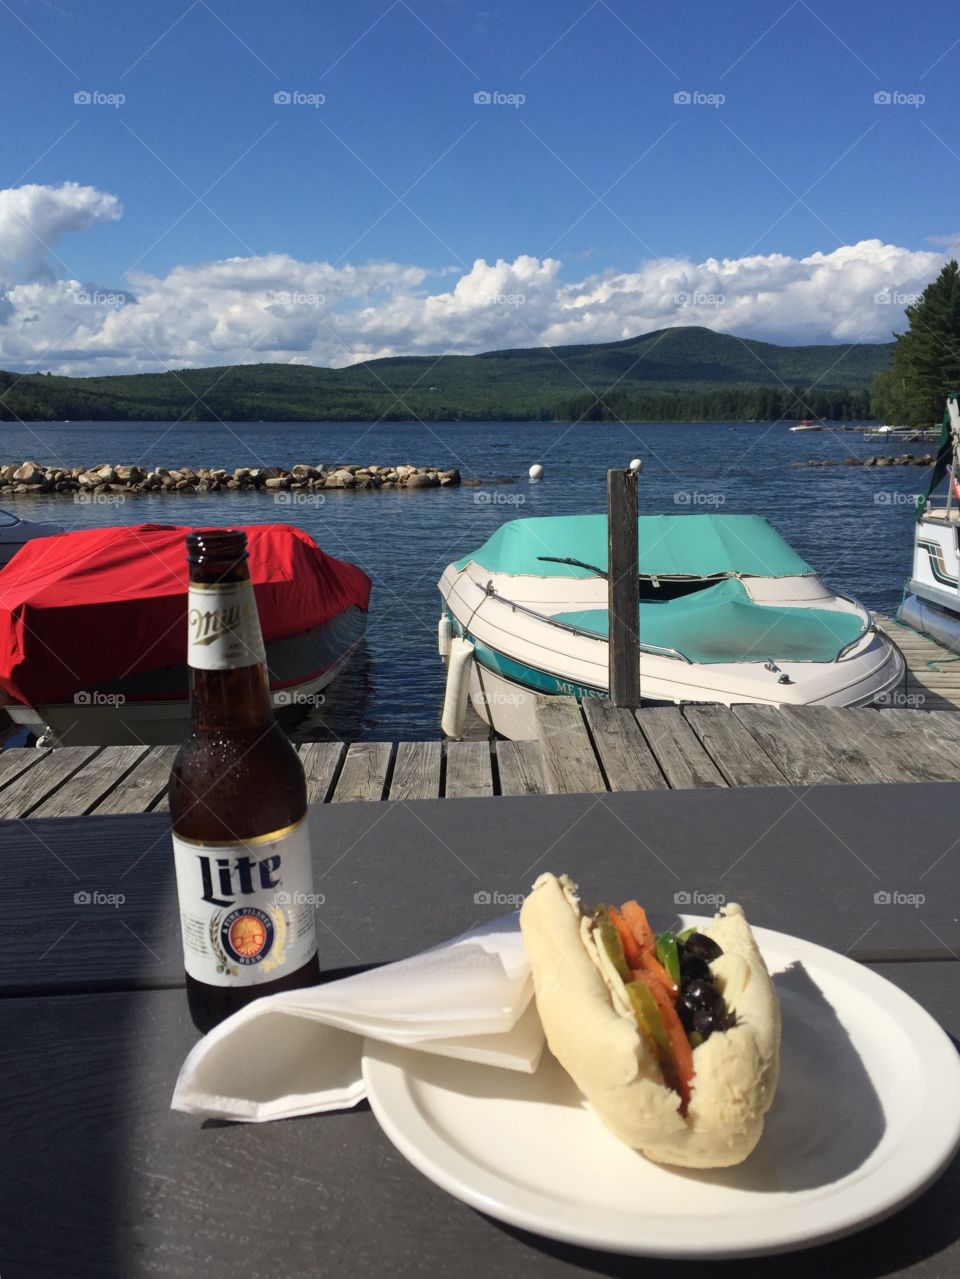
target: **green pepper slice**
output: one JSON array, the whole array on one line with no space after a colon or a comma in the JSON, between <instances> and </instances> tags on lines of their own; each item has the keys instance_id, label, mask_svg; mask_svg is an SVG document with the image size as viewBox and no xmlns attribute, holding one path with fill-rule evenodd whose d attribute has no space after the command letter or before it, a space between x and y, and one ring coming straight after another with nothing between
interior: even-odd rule
<instances>
[{"instance_id":1,"label":"green pepper slice","mask_svg":"<svg viewBox=\"0 0 960 1279\"><path fill-rule=\"evenodd\" d=\"M668 1035L663 1019L652 994L644 982L637 981L628 983L626 987L638 1024L653 1048L667 1086L677 1089L676 1069Z\"/></svg>"},{"instance_id":2,"label":"green pepper slice","mask_svg":"<svg viewBox=\"0 0 960 1279\"><path fill-rule=\"evenodd\" d=\"M615 925L610 918L605 907L598 907L595 913L599 935L600 942L624 983L630 980L630 969L626 959L619 933Z\"/></svg>"},{"instance_id":3,"label":"green pepper slice","mask_svg":"<svg viewBox=\"0 0 960 1279\"><path fill-rule=\"evenodd\" d=\"M678 937L672 932L668 931L658 935L656 945L656 955L659 962L668 973L675 984L679 987L680 981L680 964L678 948Z\"/></svg>"}]
</instances>

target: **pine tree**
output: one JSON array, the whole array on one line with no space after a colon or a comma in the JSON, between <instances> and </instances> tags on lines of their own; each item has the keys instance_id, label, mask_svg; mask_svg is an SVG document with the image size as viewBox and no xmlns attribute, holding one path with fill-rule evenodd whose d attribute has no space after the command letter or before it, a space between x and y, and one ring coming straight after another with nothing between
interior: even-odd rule
<instances>
[{"instance_id":1,"label":"pine tree","mask_svg":"<svg viewBox=\"0 0 960 1279\"><path fill-rule=\"evenodd\" d=\"M946 396L960 390L960 267L955 259L945 266L936 280L929 284L917 302L906 308L909 329L898 337L890 372L879 375L874 384L872 401L875 413L895 425L903 424L917 428L931 426L941 419Z\"/></svg>"}]
</instances>

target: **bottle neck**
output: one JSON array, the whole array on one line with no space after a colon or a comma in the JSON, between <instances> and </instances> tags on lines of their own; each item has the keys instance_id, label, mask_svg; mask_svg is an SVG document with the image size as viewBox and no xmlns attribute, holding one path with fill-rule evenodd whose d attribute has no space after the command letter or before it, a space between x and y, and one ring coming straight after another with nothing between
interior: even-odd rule
<instances>
[{"instance_id":1,"label":"bottle neck","mask_svg":"<svg viewBox=\"0 0 960 1279\"><path fill-rule=\"evenodd\" d=\"M273 718L262 635L252 586L244 558L225 573L216 566L192 566L188 600L188 660L190 676L192 726L195 733L249 730L267 726Z\"/></svg>"}]
</instances>

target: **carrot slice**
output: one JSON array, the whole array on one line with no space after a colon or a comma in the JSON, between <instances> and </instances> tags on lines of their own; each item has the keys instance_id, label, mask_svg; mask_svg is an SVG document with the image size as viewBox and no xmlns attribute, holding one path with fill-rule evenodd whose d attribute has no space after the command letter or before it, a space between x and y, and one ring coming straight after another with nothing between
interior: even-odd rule
<instances>
[{"instance_id":1,"label":"carrot slice","mask_svg":"<svg viewBox=\"0 0 960 1279\"><path fill-rule=\"evenodd\" d=\"M634 899L623 904L621 911L624 919L636 938L641 950L645 952L655 950L656 939L648 920L645 910Z\"/></svg>"},{"instance_id":2,"label":"carrot slice","mask_svg":"<svg viewBox=\"0 0 960 1279\"><path fill-rule=\"evenodd\" d=\"M676 1074L681 1103L680 1110L685 1114L690 1100L694 1073L693 1052L685 1031L668 992L657 979L644 970L637 974L637 979L647 986L656 1003L666 1030Z\"/></svg>"},{"instance_id":3,"label":"carrot slice","mask_svg":"<svg viewBox=\"0 0 960 1279\"><path fill-rule=\"evenodd\" d=\"M635 939L641 955L641 963L636 965L628 952L627 959L631 967L641 967L655 977L662 984L672 1000L676 1000L679 994L679 988L673 981L670 975L656 957L656 939L643 908L634 900L624 903L621 909L622 918Z\"/></svg>"},{"instance_id":4,"label":"carrot slice","mask_svg":"<svg viewBox=\"0 0 960 1279\"><path fill-rule=\"evenodd\" d=\"M609 906L608 911L611 920L616 926L624 951L627 962L631 969L641 967L643 956L642 951L633 933L630 929L620 911L615 906Z\"/></svg>"}]
</instances>

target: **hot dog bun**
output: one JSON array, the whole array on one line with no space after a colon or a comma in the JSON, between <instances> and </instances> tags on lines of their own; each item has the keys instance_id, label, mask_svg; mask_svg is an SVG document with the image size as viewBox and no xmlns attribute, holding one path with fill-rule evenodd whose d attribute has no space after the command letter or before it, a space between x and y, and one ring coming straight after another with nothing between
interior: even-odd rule
<instances>
[{"instance_id":1,"label":"hot dog bun","mask_svg":"<svg viewBox=\"0 0 960 1279\"><path fill-rule=\"evenodd\" d=\"M572 1078L602 1122L616 1136L654 1161L693 1168L725 1167L742 1162L757 1145L776 1087L779 1063L780 1017L776 993L741 907L729 903L705 932L723 949L720 968L728 955L743 960L728 1005L738 1014L735 1027L713 1035L695 1049L693 1090L686 1116L680 1114L678 1094L664 1084L658 1062L638 1026L622 983L597 954L587 917L582 917L575 883L547 873L539 877L521 909L520 924L531 964L537 1005L550 1050Z\"/></svg>"}]
</instances>

